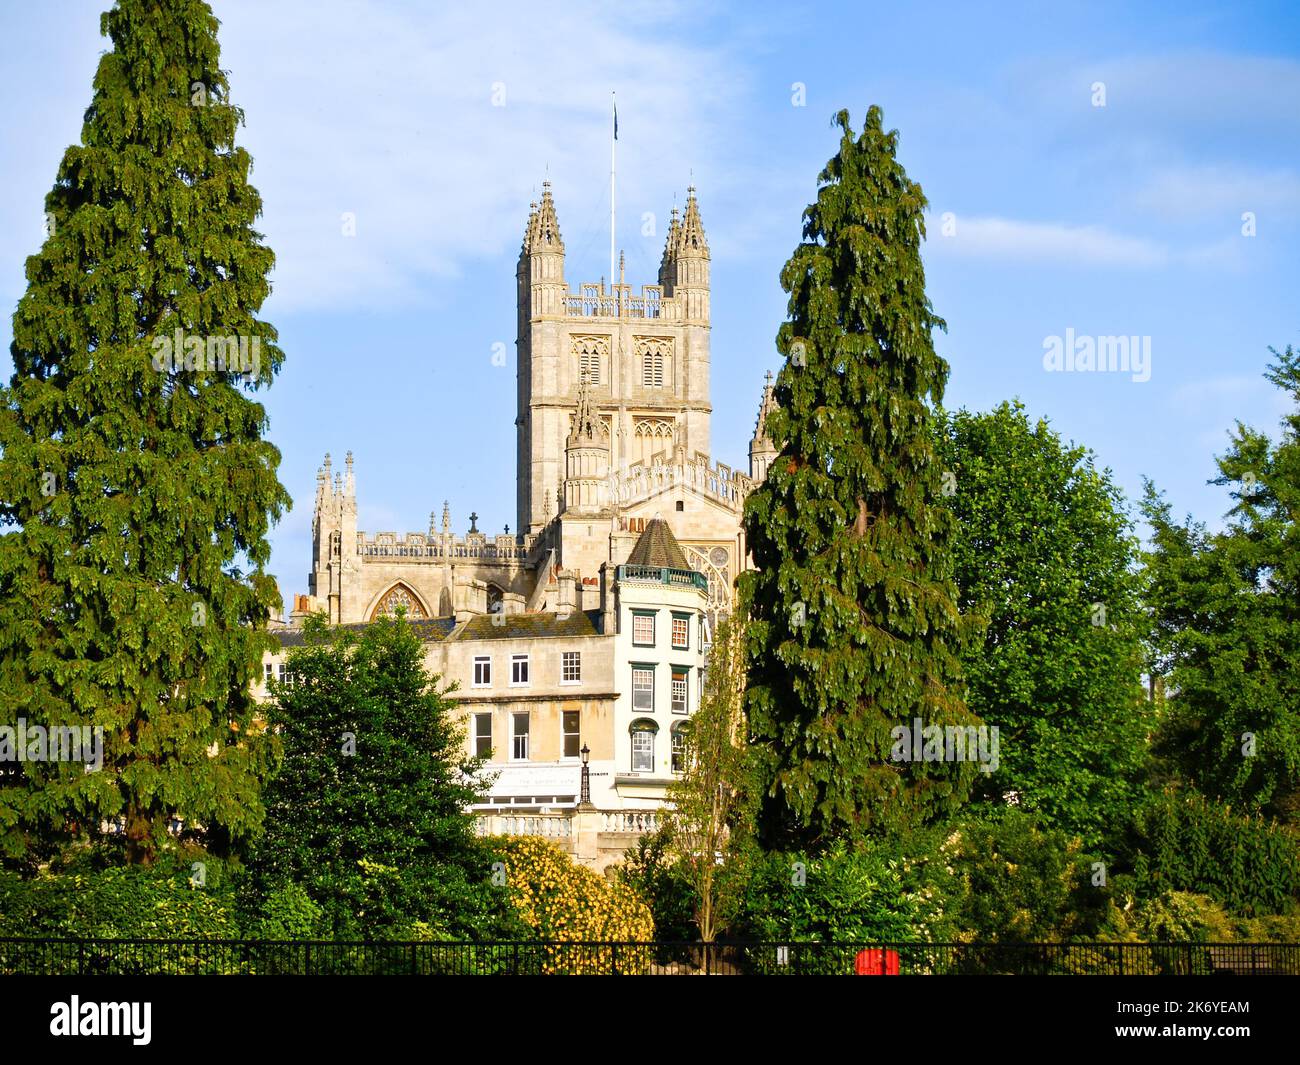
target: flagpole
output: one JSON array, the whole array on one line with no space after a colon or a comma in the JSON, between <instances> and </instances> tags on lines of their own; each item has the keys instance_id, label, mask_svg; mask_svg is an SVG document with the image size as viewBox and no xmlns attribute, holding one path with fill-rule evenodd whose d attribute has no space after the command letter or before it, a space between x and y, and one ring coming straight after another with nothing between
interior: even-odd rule
<instances>
[{"instance_id":1,"label":"flagpole","mask_svg":"<svg viewBox=\"0 0 1300 1065\"><path fill-rule=\"evenodd\" d=\"M611 223L610 246L610 286L613 293L615 273L616 217L615 192L617 125L616 94L612 91L611 96L612 105L611 148Z\"/></svg>"}]
</instances>

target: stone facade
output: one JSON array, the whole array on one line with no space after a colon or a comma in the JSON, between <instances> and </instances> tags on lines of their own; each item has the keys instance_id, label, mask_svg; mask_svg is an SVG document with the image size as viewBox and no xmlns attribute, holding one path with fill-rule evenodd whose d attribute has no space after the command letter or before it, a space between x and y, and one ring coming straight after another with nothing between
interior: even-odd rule
<instances>
[{"instance_id":1,"label":"stone facade","mask_svg":"<svg viewBox=\"0 0 1300 1065\"><path fill-rule=\"evenodd\" d=\"M729 609L747 552L740 521L744 500L775 454L764 428L773 397L769 374L750 447L748 475L711 459L709 252L694 188L681 217L673 210L657 282L634 293L621 274L617 284L584 283L572 294L564 275L564 245L549 181L539 202L531 206L518 262L517 533L488 536L476 528L455 536L447 504L423 532L368 534L357 529L356 480L351 452L337 475L328 456L318 474L313 523L313 556L307 594L296 596L280 654L267 657L267 670L280 669L304 615L323 610L333 624L363 624L401 608L427 640L429 668L457 682L471 749L490 750L501 775L480 807L484 831L533 831L562 841L585 860L604 864L653 822L672 772L675 729L697 707L709 632L719 614ZM669 565L626 564L650 528L675 545ZM588 748L592 809L578 812L579 745ZM598 831L593 840L578 840L575 827ZM644 637L647 615L654 619L652 643Z\"/></svg>"}]
</instances>

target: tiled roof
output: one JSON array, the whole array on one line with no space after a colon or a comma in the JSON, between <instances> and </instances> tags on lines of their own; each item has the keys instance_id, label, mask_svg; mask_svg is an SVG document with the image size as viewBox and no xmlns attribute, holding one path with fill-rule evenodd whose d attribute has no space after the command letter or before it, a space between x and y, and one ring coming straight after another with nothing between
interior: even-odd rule
<instances>
[{"instance_id":1,"label":"tiled roof","mask_svg":"<svg viewBox=\"0 0 1300 1065\"><path fill-rule=\"evenodd\" d=\"M600 634L597 625L600 611L584 611L572 610L563 619L556 613L527 613L487 615L478 615L469 619L454 638L458 640L513 639L526 638L594 636Z\"/></svg>"},{"instance_id":2,"label":"tiled roof","mask_svg":"<svg viewBox=\"0 0 1300 1065\"><path fill-rule=\"evenodd\" d=\"M407 622L423 642L440 642L446 639L455 626L455 620L451 617L411 620ZM301 629L273 630L271 634L277 637L282 648L296 647L303 645L303 633ZM363 630L370 623L353 623L337 627L357 631Z\"/></svg>"},{"instance_id":3,"label":"tiled roof","mask_svg":"<svg viewBox=\"0 0 1300 1065\"><path fill-rule=\"evenodd\" d=\"M691 566L667 522L660 518L652 518L637 541L627 559L625 564L684 570L690 570Z\"/></svg>"}]
</instances>

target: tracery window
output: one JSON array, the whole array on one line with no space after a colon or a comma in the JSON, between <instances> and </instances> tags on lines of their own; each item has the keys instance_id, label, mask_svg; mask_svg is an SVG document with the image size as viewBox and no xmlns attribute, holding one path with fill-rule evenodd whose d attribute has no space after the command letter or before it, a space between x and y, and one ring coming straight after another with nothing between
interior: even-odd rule
<instances>
[{"instance_id":1,"label":"tracery window","mask_svg":"<svg viewBox=\"0 0 1300 1065\"><path fill-rule=\"evenodd\" d=\"M404 611L407 619L421 619L426 617L425 613L416 598L406 586L399 584L388 591L381 599L376 607L372 616L372 620L382 615L396 615L400 607Z\"/></svg>"},{"instance_id":2,"label":"tracery window","mask_svg":"<svg viewBox=\"0 0 1300 1065\"><path fill-rule=\"evenodd\" d=\"M572 339L571 349L575 359L578 378L585 378L590 385L597 386L601 384L603 373L602 365L608 352L608 338L597 336L577 336Z\"/></svg>"},{"instance_id":3,"label":"tracery window","mask_svg":"<svg viewBox=\"0 0 1300 1065\"><path fill-rule=\"evenodd\" d=\"M672 349L672 338L641 337L636 339L635 350L641 361L643 387L657 389L671 385L672 377L671 361Z\"/></svg>"}]
</instances>

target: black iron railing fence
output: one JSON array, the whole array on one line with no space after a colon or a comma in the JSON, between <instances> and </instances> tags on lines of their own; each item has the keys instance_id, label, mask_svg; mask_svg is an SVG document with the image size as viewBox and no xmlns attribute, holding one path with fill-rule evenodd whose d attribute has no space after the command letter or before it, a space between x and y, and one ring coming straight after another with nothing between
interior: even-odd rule
<instances>
[{"instance_id":1,"label":"black iron railing fence","mask_svg":"<svg viewBox=\"0 0 1300 1065\"><path fill-rule=\"evenodd\" d=\"M548 974L632 975L716 974L755 975L941 975L964 974L1052 975L1206 975L1215 973L1300 975L1300 944L1256 943L1189 943L1155 944L1089 942L1017 944L951 943L758 943L519 942L273 941L0 938L0 974L96 975L165 974L284 974L288 975L375 974L543 975Z\"/></svg>"}]
</instances>

